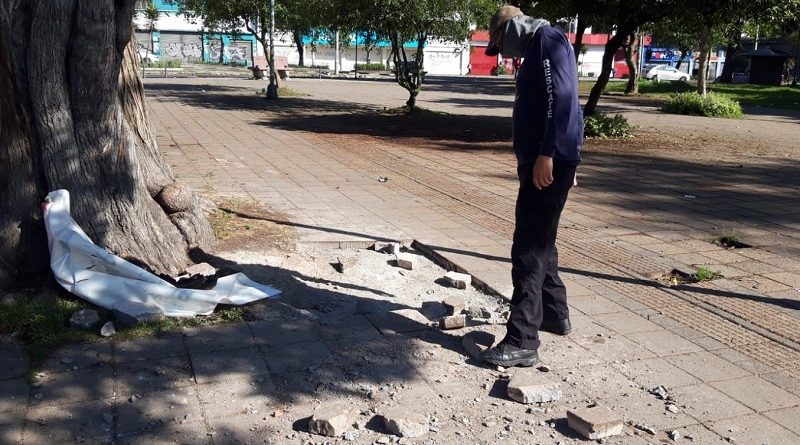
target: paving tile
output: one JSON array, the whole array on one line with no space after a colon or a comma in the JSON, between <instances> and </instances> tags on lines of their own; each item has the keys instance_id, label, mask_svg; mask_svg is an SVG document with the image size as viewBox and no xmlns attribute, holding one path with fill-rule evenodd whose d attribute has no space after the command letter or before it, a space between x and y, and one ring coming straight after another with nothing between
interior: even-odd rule
<instances>
[{"instance_id":1,"label":"paving tile","mask_svg":"<svg viewBox=\"0 0 800 445\"><path fill-rule=\"evenodd\" d=\"M632 340L658 355L662 357L677 354L702 351L701 347L673 333L665 331L652 331L627 334L627 337Z\"/></svg>"},{"instance_id":2,"label":"paving tile","mask_svg":"<svg viewBox=\"0 0 800 445\"><path fill-rule=\"evenodd\" d=\"M657 331L662 330L662 328L655 324L640 316L630 312L620 312L622 313L602 314L597 315L592 318L598 323L620 333L627 334L636 332Z\"/></svg>"},{"instance_id":3,"label":"paving tile","mask_svg":"<svg viewBox=\"0 0 800 445\"><path fill-rule=\"evenodd\" d=\"M55 372L82 369L102 364L109 364L113 362L112 346L110 342L105 341L100 342L72 345L62 347L52 352L42 365L41 370L47 372Z\"/></svg>"},{"instance_id":4,"label":"paving tile","mask_svg":"<svg viewBox=\"0 0 800 445\"><path fill-rule=\"evenodd\" d=\"M274 375L279 375L294 371L304 370L311 366L324 367L331 365L335 361L332 354L322 342L311 342L298 344L267 348L264 352L263 356L269 370Z\"/></svg>"},{"instance_id":5,"label":"paving tile","mask_svg":"<svg viewBox=\"0 0 800 445\"><path fill-rule=\"evenodd\" d=\"M149 360L142 360L123 363L117 366L117 384L116 391L120 393L141 394L149 392L192 385L195 383L191 365L187 357L180 356Z\"/></svg>"},{"instance_id":6,"label":"paving tile","mask_svg":"<svg viewBox=\"0 0 800 445\"><path fill-rule=\"evenodd\" d=\"M254 346L255 342L246 322L238 322L219 325L197 327L184 330L183 333L186 338L186 343L191 353L199 352L240 349Z\"/></svg>"},{"instance_id":7,"label":"paving tile","mask_svg":"<svg viewBox=\"0 0 800 445\"><path fill-rule=\"evenodd\" d=\"M685 412L674 413L667 411L664 403L643 390L640 391L607 399L602 399L598 403L611 409L617 414L622 416L625 421L635 424L640 423L645 423L654 427L660 431L664 431L672 429L676 429L697 423L697 421Z\"/></svg>"},{"instance_id":8,"label":"paving tile","mask_svg":"<svg viewBox=\"0 0 800 445\"><path fill-rule=\"evenodd\" d=\"M715 355L709 352L698 352L665 358L667 361L684 370L705 382L710 382L734 379L750 375L750 373L734 364Z\"/></svg>"},{"instance_id":9,"label":"paving tile","mask_svg":"<svg viewBox=\"0 0 800 445\"><path fill-rule=\"evenodd\" d=\"M796 434L800 435L800 422L797 421L800 419L800 407L796 406L787 408L764 412L762 415Z\"/></svg>"},{"instance_id":10,"label":"paving tile","mask_svg":"<svg viewBox=\"0 0 800 445\"><path fill-rule=\"evenodd\" d=\"M615 368L605 364L593 365L587 365L581 364L581 366L562 370L558 370L554 373L565 383L575 382L578 389L582 392L594 399L609 399L641 391L640 386L621 372Z\"/></svg>"},{"instance_id":11,"label":"paving tile","mask_svg":"<svg viewBox=\"0 0 800 445\"><path fill-rule=\"evenodd\" d=\"M699 384L674 389L671 393L674 397L678 406L683 408L688 414L702 422L711 420L715 420L753 413L750 409L716 389L706 384Z\"/></svg>"},{"instance_id":12,"label":"paving tile","mask_svg":"<svg viewBox=\"0 0 800 445\"><path fill-rule=\"evenodd\" d=\"M109 424L103 416L113 415L113 402L109 399L85 402L64 404L60 405L40 404L31 407L26 417L25 438L25 443L63 443L70 442L81 443L87 440L94 443L94 439L107 439L109 443L113 433L113 419Z\"/></svg>"},{"instance_id":13,"label":"paving tile","mask_svg":"<svg viewBox=\"0 0 800 445\"><path fill-rule=\"evenodd\" d=\"M800 436L761 415L755 414L721 420L710 423L709 427L723 437L735 439L731 443L760 444L776 445L781 444L795 444L800 443Z\"/></svg>"},{"instance_id":14,"label":"paving tile","mask_svg":"<svg viewBox=\"0 0 800 445\"><path fill-rule=\"evenodd\" d=\"M248 323L252 331L256 344L264 346L271 347L301 343L321 341L316 322L311 320L300 318L294 318L283 320L268 320Z\"/></svg>"},{"instance_id":15,"label":"paving tile","mask_svg":"<svg viewBox=\"0 0 800 445\"><path fill-rule=\"evenodd\" d=\"M115 384L114 377L114 369L110 366L103 365L74 371L50 373L46 373L41 377L36 377L36 383L42 386L32 388L33 404L56 405L61 404L104 399L108 399L113 396Z\"/></svg>"},{"instance_id":16,"label":"paving tile","mask_svg":"<svg viewBox=\"0 0 800 445\"><path fill-rule=\"evenodd\" d=\"M23 432L25 421L25 415L24 411L16 411L12 412L5 412L0 418L0 443L4 444L15 445L22 442L23 436ZM43 444L47 442L39 442Z\"/></svg>"},{"instance_id":17,"label":"paving tile","mask_svg":"<svg viewBox=\"0 0 800 445\"><path fill-rule=\"evenodd\" d=\"M206 419L243 415L251 416L251 421L265 417L268 412L273 412L277 408L276 389L268 375L254 375L235 380L201 385L197 387L200 404Z\"/></svg>"},{"instance_id":18,"label":"paving tile","mask_svg":"<svg viewBox=\"0 0 800 445\"><path fill-rule=\"evenodd\" d=\"M268 374L269 370L262 354L257 348L249 348L226 351L195 352L191 354L191 361L197 383L202 384L212 382L221 382L246 378L250 376Z\"/></svg>"},{"instance_id":19,"label":"paving tile","mask_svg":"<svg viewBox=\"0 0 800 445\"><path fill-rule=\"evenodd\" d=\"M656 357L653 353L641 347L634 342L620 335L613 335L611 336L575 338L575 342L604 362L650 358Z\"/></svg>"},{"instance_id":20,"label":"paving tile","mask_svg":"<svg viewBox=\"0 0 800 445\"><path fill-rule=\"evenodd\" d=\"M613 364L612 366L619 370L624 374L643 387L647 389L651 389L660 386L671 388L690 385L700 383L699 379L693 376L671 364L662 358L653 358L651 359L631 360Z\"/></svg>"},{"instance_id":21,"label":"paving tile","mask_svg":"<svg viewBox=\"0 0 800 445\"><path fill-rule=\"evenodd\" d=\"M156 333L148 336L120 342L114 343L114 358L117 363L122 363L132 361L149 360L167 357L185 355L186 351L183 342L183 335L179 332L173 331Z\"/></svg>"},{"instance_id":22,"label":"paving tile","mask_svg":"<svg viewBox=\"0 0 800 445\"><path fill-rule=\"evenodd\" d=\"M237 415L223 418L213 418L208 420L209 429L213 433L214 445L242 445L258 443L278 444L282 442L290 443L290 439L285 437L289 433L285 430L279 430L279 421L268 417L248 415ZM290 424L288 430L291 431L291 419L285 421Z\"/></svg>"},{"instance_id":23,"label":"paving tile","mask_svg":"<svg viewBox=\"0 0 800 445\"><path fill-rule=\"evenodd\" d=\"M132 394L120 394L119 402L117 406L117 433L122 434L162 427L168 424L176 424L180 422L193 422L201 419L201 412L195 387L180 388L138 395L131 399Z\"/></svg>"},{"instance_id":24,"label":"paving tile","mask_svg":"<svg viewBox=\"0 0 800 445\"><path fill-rule=\"evenodd\" d=\"M0 380L11 379L22 377L28 372L29 366L29 360L22 344L17 341L0 337Z\"/></svg>"},{"instance_id":25,"label":"paving tile","mask_svg":"<svg viewBox=\"0 0 800 445\"><path fill-rule=\"evenodd\" d=\"M749 376L740 378L712 383L714 387L754 410L759 411L763 411L794 406L800 404L800 398L791 394L772 384L756 376Z\"/></svg>"},{"instance_id":26,"label":"paving tile","mask_svg":"<svg viewBox=\"0 0 800 445\"><path fill-rule=\"evenodd\" d=\"M0 383L0 413L4 413L14 411L24 411L27 405L30 387L25 379L2 380Z\"/></svg>"},{"instance_id":27,"label":"paving tile","mask_svg":"<svg viewBox=\"0 0 800 445\"><path fill-rule=\"evenodd\" d=\"M116 443L119 445L172 445L176 444L187 445L206 445L212 443L212 436L203 421L195 421L189 422L184 420L183 422L171 423L143 431L123 433L116 436Z\"/></svg>"},{"instance_id":28,"label":"paving tile","mask_svg":"<svg viewBox=\"0 0 800 445\"><path fill-rule=\"evenodd\" d=\"M604 314L627 311L627 309L601 296L594 295L590 296L577 297L571 296L568 301L569 305L577 309L584 314L589 315Z\"/></svg>"}]
</instances>

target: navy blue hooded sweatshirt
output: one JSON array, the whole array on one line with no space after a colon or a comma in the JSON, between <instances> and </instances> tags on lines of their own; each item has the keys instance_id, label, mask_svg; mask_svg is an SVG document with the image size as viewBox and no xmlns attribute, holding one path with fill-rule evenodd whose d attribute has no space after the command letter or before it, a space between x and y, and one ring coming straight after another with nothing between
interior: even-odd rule
<instances>
[{"instance_id":1,"label":"navy blue hooded sweatshirt","mask_svg":"<svg viewBox=\"0 0 800 445\"><path fill-rule=\"evenodd\" d=\"M583 141L583 113L578 101L578 71L572 46L563 32L550 26L542 26L536 31L525 51L525 57L517 76L516 85L516 97L513 110L513 145L519 166L535 162L538 155L550 156L556 161L564 161L576 165L580 162L580 151Z\"/></svg>"}]
</instances>

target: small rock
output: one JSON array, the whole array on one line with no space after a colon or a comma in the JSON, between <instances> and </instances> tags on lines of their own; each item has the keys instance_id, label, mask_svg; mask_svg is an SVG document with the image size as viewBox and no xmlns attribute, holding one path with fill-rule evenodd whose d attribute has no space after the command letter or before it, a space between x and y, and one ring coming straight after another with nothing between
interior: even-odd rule
<instances>
[{"instance_id":1,"label":"small rock","mask_svg":"<svg viewBox=\"0 0 800 445\"><path fill-rule=\"evenodd\" d=\"M444 280L451 286L458 289L465 289L470 286L471 282L471 275L451 271L444 274Z\"/></svg>"},{"instance_id":2,"label":"small rock","mask_svg":"<svg viewBox=\"0 0 800 445\"><path fill-rule=\"evenodd\" d=\"M337 437L343 435L353 423L354 412L352 408L343 402L334 402L320 406L314 413L309 423L309 433L332 437Z\"/></svg>"},{"instance_id":3,"label":"small rock","mask_svg":"<svg viewBox=\"0 0 800 445\"><path fill-rule=\"evenodd\" d=\"M103 422L109 425L112 425L113 423L114 416L112 414L108 413L103 413L102 416Z\"/></svg>"},{"instance_id":4,"label":"small rock","mask_svg":"<svg viewBox=\"0 0 800 445\"><path fill-rule=\"evenodd\" d=\"M668 396L668 392L666 388L663 386L659 386L655 388L654 388L649 391L649 393L654 395L660 399L665 400L667 400Z\"/></svg>"},{"instance_id":5,"label":"small rock","mask_svg":"<svg viewBox=\"0 0 800 445\"><path fill-rule=\"evenodd\" d=\"M542 364L537 367L538 370L546 373L551 371L551 367L547 365Z\"/></svg>"},{"instance_id":6,"label":"small rock","mask_svg":"<svg viewBox=\"0 0 800 445\"><path fill-rule=\"evenodd\" d=\"M446 299L442 302L445 307L447 311L447 315L453 315L460 314L465 309L466 305L464 298L456 296L451 296Z\"/></svg>"},{"instance_id":7,"label":"small rock","mask_svg":"<svg viewBox=\"0 0 800 445\"><path fill-rule=\"evenodd\" d=\"M112 321L107 321L101 328L100 332L101 336L106 337L110 337L117 333L116 332L114 324Z\"/></svg>"},{"instance_id":8,"label":"small rock","mask_svg":"<svg viewBox=\"0 0 800 445\"><path fill-rule=\"evenodd\" d=\"M441 328L446 330L453 329L458 329L462 328L466 326L466 316L462 314L445 317L442 319L440 324Z\"/></svg>"},{"instance_id":9,"label":"small rock","mask_svg":"<svg viewBox=\"0 0 800 445\"><path fill-rule=\"evenodd\" d=\"M69 321L71 326L82 329L87 330L92 328L96 324L101 320L97 312L97 311L89 309L82 309L72 314Z\"/></svg>"},{"instance_id":10,"label":"small rock","mask_svg":"<svg viewBox=\"0 0 800 445\"><path fill-rule=\"evenodd\" d=\"M677 407L677 405L671 403L666 405L666 410L672 413L680 413L680 408Z\"/></svg>"},{"instance_id":11,"label":"small rock","mask_svg":"<svg viewBox=\"0 0 800 445\"><path fill-rule=\"evenodd\" d=\"M620 417L614 414L609 408L602 406L595 406L595 407L576 409L567 411L568 426L586 438L592 440L596 440L622 434L624 426L623 421Z\"/></svg>"},{"instance_id":12,"label":"small rock","mask_svg":"<svg viewBox=\"0 0 800 445\"><path fill-rule=\"evenodd\" d=\"M217 269L205 262L197 264L187 267L182 275L193 276L198 275L206 277L210 277L216 275Z\"/></svg>"},{"instance_id":13,"label":"small rock","mask_svg":"<svg viewBox=\"0 0 800 445\"><path fill-rule=\"evenodd\" d=\"M537 373L533 373L521 371L511 377L508 383L507 393L510 398L518 402L526 404L537 403L545 403L559 400L564 395L557 384L546 379Z\"/></svg>"},{"instance_id":14,"label":"small rock","mask_svg":"<svg viewBox=\"0 0 800 445\"><path fill-rule=\"evenodd\" d=\"M681 437L681 435L678 430L674 430L669 433L669 437L674 441L678 441Z\"/></svg>"},{"instance_id":15,"label":"small rock","mask_svg":"<svg viewBox=\"0 0 800 445\"><path fill-rule=\"evenodd\" d=\"M430 426L427 418L419 414L402 407L394 407L382 415L385 427L394 434L401 437L409 437L413 438L422 436L430 430Z\"/></svg>"},{"instance_id":16,"label":"small rock","mask_svg":"<svg viewBox=\"0 0 800 445\"><path fill-rule=\"evenodd\" d=\"M411 254L402 252L397 254L396 255L395 263L397 267L409 270L413 270L416 260L415 256Z\"/></svg>"},{"instance_id":17,"label":"small rock","mask_svg":"<svg viewBox=\"0 0 800 445\"><path fill-rule=\"evenodd\" d=\"M537 407L529 407L526 411L527 414L544 413L545 411L544 409Z\"/></svg>"},{"instance_id":18,"label":"small rock","mask_svg":"<svg viewBox=\"0 0 800 445\"><path fill-rule=\"evenodd\" d=\"M657 430L653 427L644 423L638 423L634 425L634 428L648 433L652 435L656 435L657 434Z\"/></svg>"}]
</instances>

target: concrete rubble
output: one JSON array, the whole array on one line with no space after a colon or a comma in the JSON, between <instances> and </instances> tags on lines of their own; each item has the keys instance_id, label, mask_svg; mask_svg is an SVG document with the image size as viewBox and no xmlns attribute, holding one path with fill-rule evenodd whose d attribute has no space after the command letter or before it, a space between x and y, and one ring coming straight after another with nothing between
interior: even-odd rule
<instances>
[{"instance_id":1,"label":"concrete rubble","mask_svg":"<svg viewBox=\"0 0 800 445\"><path fill-rule=\"evenodd\" d=\"M377 252L392 254L396 255L396 254L400 253L401 247L400 243L394 242L374 242L373 249Z\"/></svg>"},{"instance_id":2,"label":"concrete rubble","mask_svg":"<svg viewBox=\"0 0 800 445\"><path fill-rule=\"evenodd\" d=\"M341 401L337 401L326 404L324 404L317 408L309 422L308 429L310 433L318 435L333 437L337 437L341 436L352 426L355 415L354 409L346 403Z\"/></svg>"},{"instance_id":3,"label":"concrete rubble","mask_svg":"<svg viewBox=\"0 0 800 445\"><path fill-rule=\"evenodd\" d=\"M581 408L567 411L567 419L569 427L586 438L592 440L596 440L622 434L624 427L623 419L605 406L593 406L595 407Z\"/></svg>"},{"instance_id":4,"label":"concrete rubble","mask_svg":"<svg viewBox=\"0 0 800 445\"><path fill-rule=\"evenodd\" d=\"M415 256L411 254L402 252L396 254L395 263L398 267L409 270L413 270L414 266L415 266L416 260Z\"/></svg>"},{"instance_id":5,"label":"concrete rubble","mask_svg":"<svg viewBox=\"0 0 800 445\"><path fill-rule=\"evenodd\" d=\"M464 328L466 325L466 315L462 314L444 317L441 321L440 325L442 329L447 330Z\"/></svg>"},{"instance_id":6,"label":"concrete rubble","mask_svg":"<svg viewBox=\"0 0 800 445\"><path fill-rule=\"evenodd\" d=\"M554 402L562 398L563 393L558 384L552 382L540 375L539 371L521 370L514 374L508 382L507 393L510 398L518 402L525 404Z\"/></svg>"},{"instance_id":7,"label":"concrete rubble","mask_svg":"<svg viewBox=\"0 0 800 445\"><path fill-rule=\"evenodd\" d=\"M458 289L465 289L471 285L471 281L472 279L471 275L467 274L451 271L444 274L444 280L451 286Z\"/></svg>"},{"instance_id":8,"label":"concrete rubble","mask_svg":"<svg viewBox=\"0 0 800 445\"><path fill-rule=\"evenodd\" d=\"M451 296L446 299L442 302L445 307L447 311L447 315L455 315L460 314L466 309L466 304L464 298L456 296Z\"/></svg>"},{"instance_id":9,"label":"concrete rubble","mask_svg":"<svg viewBox=\"0 0 800 445\"><path fill-rule=\"evenodd\" d=\"M405 407L395 407L390 409L382 415L385 427L394 434L401 437L408 437L412 438L419 437L425 434L429 431L430 427L428 418Z\"/></svg>"}]
</instances>

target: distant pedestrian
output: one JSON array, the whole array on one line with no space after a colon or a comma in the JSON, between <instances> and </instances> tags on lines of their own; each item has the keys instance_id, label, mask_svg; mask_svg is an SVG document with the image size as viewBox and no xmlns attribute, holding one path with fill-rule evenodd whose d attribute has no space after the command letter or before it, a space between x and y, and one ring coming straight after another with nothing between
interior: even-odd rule
<instances>
[{"instance_id":1,"label":"distant pedestrian","mask_svg":"<svg viewBox=\"0 0 800 445\"><path fill-rule=\"evenodd\" d=\"M253 78L256 80L262 80L265 78L264 71L258 66L260 65L256 65L252 68L251 69L253 74Z\"/></svg>"},{"instance_id":2,"label":"distant pedestrian","mask_svg":"<svg viewBox=\"0 0 800 445\"><path fill-rule=\"evenodd\" d=\"M558 273L558 254L555 244L560 216L574 181L583 139L583 116L578 101L577 67L572 47L563 32L549 25L547 21L526 16L515 6L502 6L490 22L490 40L485 53L490 56L500 53L505 57L524 57L516 81L517 92L513 110L513 145L517 159L520 185L516 208L516 224L511 255L513 292L506 336L499 344L484 352L485 361L501 366L532 366L538 363L539 330L566 336L571 330L565 287Z\"/></svg>"}]
</instances>

